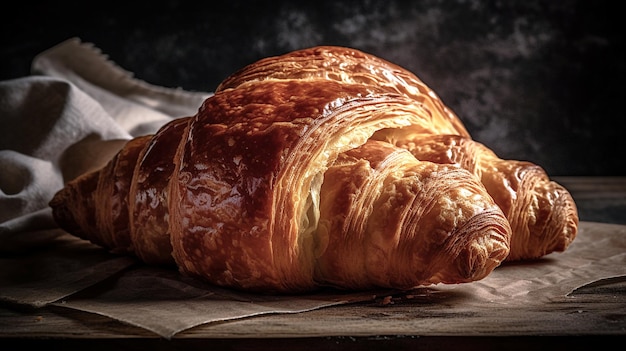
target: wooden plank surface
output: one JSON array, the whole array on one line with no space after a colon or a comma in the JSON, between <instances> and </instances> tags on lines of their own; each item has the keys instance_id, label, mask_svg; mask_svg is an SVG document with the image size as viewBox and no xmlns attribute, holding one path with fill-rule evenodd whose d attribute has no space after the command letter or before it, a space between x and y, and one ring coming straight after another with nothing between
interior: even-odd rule
<instances>
[{"instance_id":1,"label":"wooden plank surface","mask_svg":"<svg viewBox=\"0 0 626 351\"><path fill-rule=\"evenodd\" d=\"M568 300L561 302L557 308L533 308L522 311L503 307L495 307L477 311L469 309L464 313L442 311L441 304L446 304L451 296L427 297L396 295L389 301L383 296L371 302L330 307L302 313L268 315L225 322L202 325L176 335L175 338L208 338L212 339L253 338L352 337L394 336L398 335L411 336L522 336L531 334L548 336L553 335L621 335L626 332L626 280L614 279L579 291ZM137 327L129 326L99 315L55 307L32 310L22 310L6 307L0 309L1 337L64 338L157 338L154 334ZM521 314L531 318L520 318Z\"/></svg>"},{"instance_id":2,"label":"wooden plank surface","mask_svg":"<svg viewBox=\"0 0 626 351\"><path fill-rule=\"evenodd\" d=\"M626 177L572 177L563 176L559 177L554 177L553 179L568 189L568 190L576 200L595 199L599 200L606 199L626 199Z\"/></svg>"},{"instance_id":3,"label":"wooden plank surface","mask_svg":"<svg viewBox=\"0 0 626 351\"><path fill-rule=\"evenodd\" d=\"M626 224L626 177L571 177L554 177L553 179L564 186L572 195L576 202L581 220L605 223Z\"/></svg>"}]
</instances>

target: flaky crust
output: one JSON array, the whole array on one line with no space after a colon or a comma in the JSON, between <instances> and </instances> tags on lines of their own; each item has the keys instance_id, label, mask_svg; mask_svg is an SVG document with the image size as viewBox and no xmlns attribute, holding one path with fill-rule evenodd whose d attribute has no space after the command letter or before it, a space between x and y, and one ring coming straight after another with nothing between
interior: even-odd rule
<instances>
[{"instance_id":1,"label":"flaky crust","mask_svg":"<svg viewBox=\"0 0 626 351\"><path fill-rule=\"evenodd\" d=\"M304 292L326 286L348 289L393 288L403 289L436 283L463 283L482 279L508 257L513 242L519 247L520 258L566 248L575 234L577 218L564 188L543 186L547 175L527 170L516 172L485 147L452 149L468 157L445 159L451 142L434 138L448 135L474 145L460 120L413 74L397 66L356 50L337 47L318 47L260 60L228 77L200 107L196 115L173 120L154 135L134 139L104 168L69 182L50 203L57 223L68 231L103 246L133 253L148 263L175 264L182 273L197 276L217 285L266 293ZM528 190L527 186L505 189L512 197L523 201L504 201L501 185L511 182L511 175L544 191ZM533 233L513 238L512 223ZM546 218L560 217L569 225L560 230ZM549 202L536 200L550 198L557 193L565 200ZM555 236L534 235L535 231L561 233ZM519 215L530 207L536 216Z\"/></svg>"},{"instance_id":2,"label":"flaky crust","mask_svg":"<svg viewBox=\"0 0 626 351\"><path fill-rule=\"evenodd\" d=\"M281 80L292 81L296 80L311 81L329 80L348 85L357 85L371 90L375 94L382 92L394 95L403 95L419 104L430 119L426 133L445 134L456 134L469 137L467 130L456 114L444 105L436 93L420 80L416 75L401 67L382 59L351 48L331 46L319 46L311 48L295 51L279 56L265 58L243 68L226 78L218 87L216 91L236 88L241 85L266 80ZM414 125L411 132L420 132L422 125Z\"/></svg>"},{"instance_id":3,"label":"flaky crust","mask_svg":"<svg viewBox=\"0 0 626 351\"><path fill-rule=\"evenodd\" d=\"M382 142L370 140L366 144L341 154L325 174L325 180L321 188L320 219L317 236L320 243L316 269L317 281L344 285L360 289L379 287L403 288L440 283L460 283L483 279L508 255L510 226L503 214L476 178L466 170L453 166L419 161L406 150Z\"/></svg>"}]
</instances>

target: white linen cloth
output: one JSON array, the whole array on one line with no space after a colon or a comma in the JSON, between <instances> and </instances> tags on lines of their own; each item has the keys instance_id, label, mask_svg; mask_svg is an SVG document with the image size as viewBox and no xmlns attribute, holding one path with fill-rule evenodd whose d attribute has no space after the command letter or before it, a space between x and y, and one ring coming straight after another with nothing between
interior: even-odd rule
<instances>
[{"instance_id":1,"label":"white linen cloth","mask_svg":"<svg viewBox=\"0 0 626 351\"><path fill-rule=\"evenodd\" d=\"M64 183L87 171L100 167L132 137L152 133L172 119L195 114L203 101L213 93L195 92L156 86L140 80L111 61L95 47L76 38L72 38L34 57L31 76L0 82L0 250L9 250L37 243L48 238L37 236L40 230L55 227L48 204L53 195L62 188Z\"/></svg>"}]
</instances>

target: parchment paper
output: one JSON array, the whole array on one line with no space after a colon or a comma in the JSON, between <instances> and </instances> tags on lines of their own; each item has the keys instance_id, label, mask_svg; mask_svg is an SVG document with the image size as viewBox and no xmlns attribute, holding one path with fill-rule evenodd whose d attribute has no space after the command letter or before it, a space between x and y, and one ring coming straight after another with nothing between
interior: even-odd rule
<instances>
[{"instance_id":1,"label":"parchment paper","mask_svg":"<svg viewBox=\"0 0 626 351\"><path fill-rule=\"evenodd\" d=\"M381 291L349 292L325 290L305 295L269 296L242 293L218 288L180 275L175 268L149 267L130 257L116 255L61 231L52 220L47 203L64 182L87 170L99 167L127 140L137 135L153 132L170 119L193 114L210 92L190 92L153 86L139 80L110 61L92 45L73 38L41 54L33 63L33 76L0 83L0 286L0 301L30 308L40 308L51 305L95 313L146 329L166 338L197 325L274 313L300 313L341 304L370 301L378 297L396 294L423 294L420 287L413 292ZM501 306L515 308L552 303L567 298L572 291L588 284L608 278L626 279L626 226L581 222L579 236L566 252L551 254L537 261L502 265L486 278L475 283L428 287L428 292L453 292L466 298L444 307L464 311Z\"/></svg>"}]
</instances>

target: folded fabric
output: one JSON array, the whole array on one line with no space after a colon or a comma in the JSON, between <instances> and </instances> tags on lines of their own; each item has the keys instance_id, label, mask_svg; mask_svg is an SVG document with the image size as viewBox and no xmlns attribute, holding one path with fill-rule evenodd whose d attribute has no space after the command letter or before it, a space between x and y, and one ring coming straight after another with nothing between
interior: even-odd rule
<instances>
[{"instance_id":1,"label":"folded fabric","mask_svg":"<svg viewBox=\"0 0 626 351\"><path fill-rule=\"evenodd\" d=\"M83 43L78 38L72 38L38 55L33 62L31 76L0 82L0 248L6 250L19 241L22 246L25 242L15 236L54 225L47 203L64 183L87 171L101 167L126 141L135 136L153 133L171 119L195 114L200 105L212 93L206 92L194 92L155 86L134 78L132 74L117 66L92 45Z\"/></svg>"}]
</instances>

